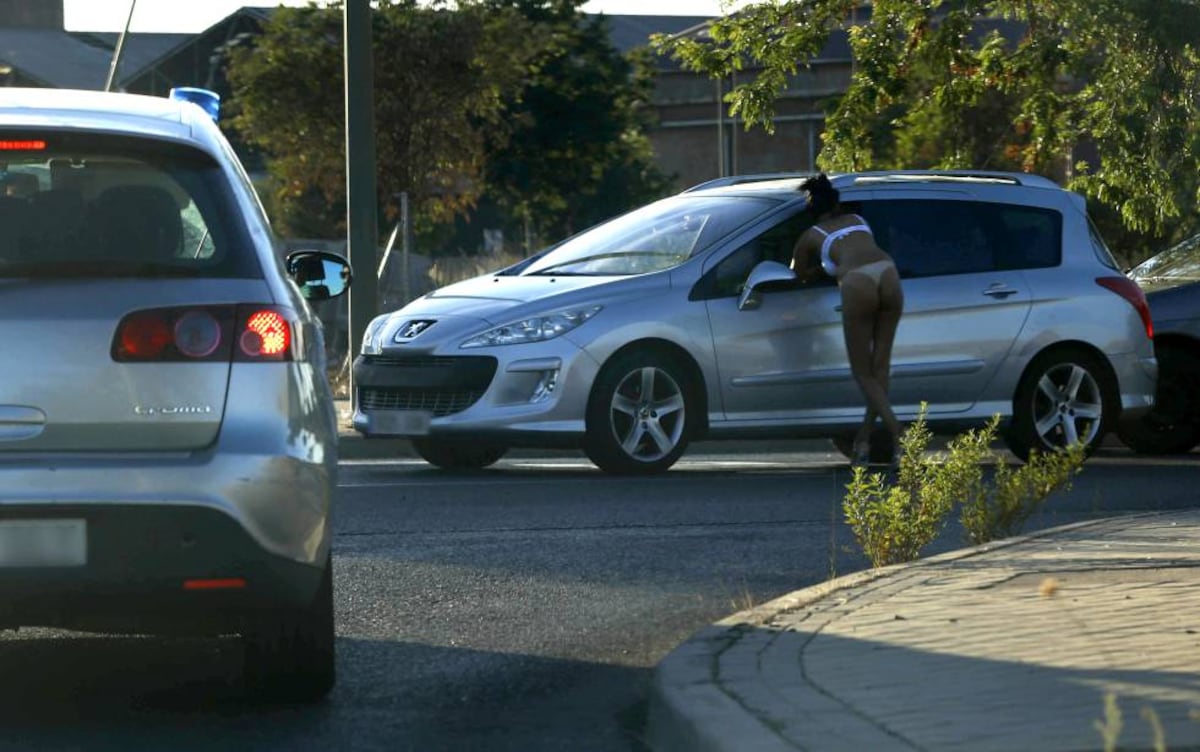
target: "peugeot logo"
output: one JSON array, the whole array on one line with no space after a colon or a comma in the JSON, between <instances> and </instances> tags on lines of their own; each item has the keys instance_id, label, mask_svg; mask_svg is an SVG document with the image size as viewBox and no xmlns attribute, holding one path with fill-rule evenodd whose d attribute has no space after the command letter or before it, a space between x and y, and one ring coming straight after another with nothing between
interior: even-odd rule
<instances>
[{"instance_id":1,"label":"peugeot logo","mask_svg":"<svg viewBox=\"0 0 1200 752\"><path fill-rule=\"evenodd\" d=\"M432 320L414 320L405 323L397 332L393 341L409 340L417 336L430 327L436 322Z\"/></svg>"}]
</instances>

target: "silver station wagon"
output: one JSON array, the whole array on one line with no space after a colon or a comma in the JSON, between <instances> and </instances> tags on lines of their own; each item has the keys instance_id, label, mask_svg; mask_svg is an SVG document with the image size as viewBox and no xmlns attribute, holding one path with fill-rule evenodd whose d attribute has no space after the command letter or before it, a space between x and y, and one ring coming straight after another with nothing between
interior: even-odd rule
<instances>
[{"instance_id":1,"label":"silver station wagon","mask_svg":"<svg viewBox=\"0 0 1200 752\"><path fill-rule=\"evenodd\" d=\"M0 332L5 343L0 378L0 627L36 626L158 634L243 635L250 689L275 698L311 699L325 695L335 680L329 512L336 482L336 418L325 374L323 336L307 301L338 295L350 281L350 268L341 257L312 251L281 258L251 184L211 115L191 101L110 93L0 88Z\"/></svg>"},{"instance_id":2,"label":"silver station wagon","mask_svg":"<svg viewBox=\"0 0 1200 752\"><path fill-rule=\"evenodd\" d=\"M787 266L797 236L814 222L797 175L722 178L646 206L592 228L508 269L439 289L371 322L354 365L355 428L367 436L407 436L423 458L440 467L465 469L489 466L513 446L579 446L598 467L613 473L646 473L668 469L696 438L831 437L841 446L863 416L864 402L849 368L842 332L839 291L832 279L801 286ZM1122 274L1086 214L1084 199L1041 177L1010 173L897 172L834 175L845 208L864 216L901 271L906 302L894 349L891 399L901 420L912 420L926 403L928 424L937 432L953 432L1002 415L1007 444L1019 457L1082 440L1094 447L1117 422L1147 411L1154 397L1156 372L1149 311L1141 290Z\"/></svg>"}]
</instances>

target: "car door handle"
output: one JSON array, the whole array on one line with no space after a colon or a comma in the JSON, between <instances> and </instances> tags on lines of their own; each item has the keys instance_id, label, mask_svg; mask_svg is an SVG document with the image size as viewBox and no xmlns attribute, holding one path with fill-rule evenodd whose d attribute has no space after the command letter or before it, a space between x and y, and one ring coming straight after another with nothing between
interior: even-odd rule
<instances>
[{"instance_id":1,"label":"car door handle","mask_svg":"<svg viewBox=\"0 0 1200 752\"><path fill-rule=\"evenodd\" d=\"M1017 290L1000 283L997 283L990 286L982 292L983 294L991 297L1004 299L1019 292Z\"/></svg>"}]
</instances>

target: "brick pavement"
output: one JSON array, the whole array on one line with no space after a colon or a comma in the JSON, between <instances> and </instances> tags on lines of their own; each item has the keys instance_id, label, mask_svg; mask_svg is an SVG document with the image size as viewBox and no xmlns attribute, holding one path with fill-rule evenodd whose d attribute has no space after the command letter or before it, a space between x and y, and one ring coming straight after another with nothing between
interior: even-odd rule
<instances>
[{"instance_id":1,"label":"brick pavement","mask_svg":"<svg viewBox=\"0 0 1200 752\"><path fill-rule=\"evenodd\" d=\"M1141 713L1148 707L1158 716L1169 748L1200 747L1200 563L1200 511L1137 515L1082 523L881 570L863 572L791 594L708 627L667 656L656 669L647 729L648 742L654 750L1048 750L1103 749L1096 722L1103 718L1106 694L1114 694L1124 715L1121 749L1153 749L1154 729Z\"/></svg>"}]
</instances>

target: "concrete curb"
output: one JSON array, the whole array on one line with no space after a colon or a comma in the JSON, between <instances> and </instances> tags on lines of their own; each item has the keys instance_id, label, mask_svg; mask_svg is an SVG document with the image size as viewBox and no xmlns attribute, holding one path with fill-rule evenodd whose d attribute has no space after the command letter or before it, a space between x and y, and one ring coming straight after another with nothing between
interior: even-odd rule
<instances>
[{"instance_id":1,"label":"concrete curb","mask_svg":"<svg viewBox=\"0 0 1200 752\"><path fill-rule=\"evenodd\" d=\"M725 618L698 632L661 660L655 670L647 714L645 740L650 749L661 752L745 752L793 750L797 748L740 703L718 682L718 666L722 655L736 645L740 639L784 614L808 607L823 599L916 569L928 569L1054 537L1061 534L1113 522L1113 518L1103 518L1064 525L974 547L960 549L913 562L858 572L805 588ZM1164 511L1118 517L1129 521L1165 515ZM750 682L757 673L756 669L747 670Z\"/></svg>"}]
</instances>

